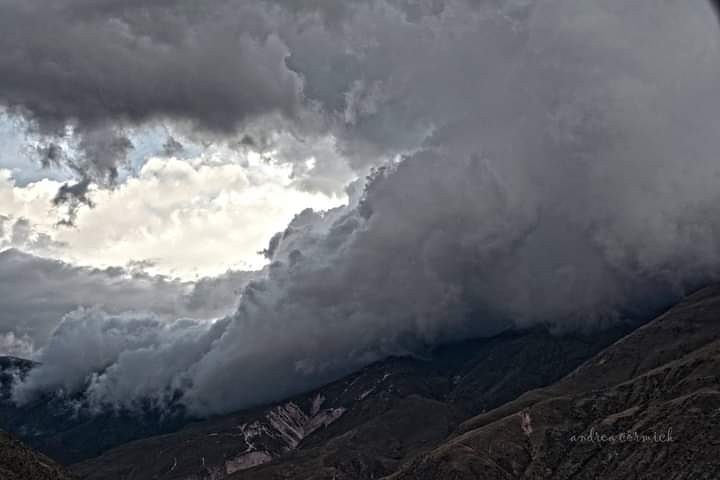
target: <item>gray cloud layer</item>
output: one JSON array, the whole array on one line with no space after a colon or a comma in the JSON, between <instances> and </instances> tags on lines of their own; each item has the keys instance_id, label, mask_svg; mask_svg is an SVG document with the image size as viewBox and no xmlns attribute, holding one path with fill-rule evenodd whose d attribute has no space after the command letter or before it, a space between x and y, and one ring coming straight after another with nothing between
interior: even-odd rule
<instances>
[{"instance_id":1,"label":"gray cloud layer","mask_svg":"<svg viewBox=\"0 0 720 480\"><path fill-rule=\"evenodd\" d=\"M86 195L91 182L112 186L132 147L127 129L156 121L173 121L203 141L241 138L242 130L260 130L269 138L268 132L289 129L309 138L332 131L343 141L341 147L356 168L378 161L376 157L390 155L415 146L431 123L418 110L425 101L413 106L401 97L408 81L415 82L426 76L414 45L447 54L440 50L457 46L424 22L446 10L445 1L361 0L340 3L321 0L220 0L202 6L187 0L153 2L65 0L51 4L37 0L1 0L0 5L0 105L25 118L42 140L34 150L44 166L65 165L74 172L78 180L58 193L56 204L69 204L70 222L78 207L92 204ZM391 99L404 104L402 109L384 112L381 119L366 120L378 112L378 104ZM315 177L338 168L331 165L318 165ZM466 7L477 13L478 7L472 2Z\"/></svg>"},{"instance_id":2,"label":"gray cloud layer","mask_svg":"<svg viewBox=\"0 0 720 480\"><path fill-rule=\"evenodd\" d=\"M126 128L154 121L172 119L184 121L200 132L226 135L253 117L276 113L292 118L299 107L302 87L301 78L287 67L285 61L289 52L283 41L266 26L265 9L247 6L242 2L216 2L213 7L198 6L196 2L156 3L72 0L57 2L3 0L0 5L0 104L29 120L34 130L44 139L37 151L43 165L65 164L75 173L79 181L68 185L57 195L55 203L69 205L69 224L82 204L91 205L86 195L90 181L112 186L133 145L126 134ZM77 140L70 152L59 145L70 129Z\"/></svg>"},{"instance_id":3,"label":"gray cloud layer","mask_svg":"<svg viewBox=\"0 0 720 480\"><path fill-rule=\"evenodd\" d=\"M162 277L130 272L122 268L91 269L72 266L61 262L30 255L15 249L0 251L0 354L28 354L45 346L64 315L82 307L91 308L99 304L111 314L140 309L153 311L158 318L174 319L179 317L201 319L220 317L235 309L239 291L251 275L244 272L230 272L220 277L203 279L194 283L177 281Z\"/></svg>"},{"instance_id":4,"label":"gray cloud layer","mask_svg":"<svg viewBox=\"0 0 720 480\"><path fill-rule=\"evenodd\" d=\"M324 10L325 2L301 2L293 13L294 29L280 24L286 13L269 16L277 23L277 35L290 53L285 65L301 76L305 100L315 104L326 125L331 125L348 159L356 165L405 152L405 158L375 172L364 187L353 186L350 206L323 213L304 211L270 244L266 277L246 286L237 312L216 324L161 323L152 315L81 311L64 318L44 353L45 366L35 370L15 394L21 400L44 388L85 389L97 403L130 404L141 395L163 400L181 388L183 402L197 413L218 413L281 397L319 384L386 355L412 352L453 339L493 334L508 326L551 325L560 329L588 327L643 313L698 283L716 279L720 260L720 161L720 36L709 5L704 1L524 0L469 2L458 0L407 2L379 0ZM96 352L91 362L81 362L74 353L76 346ZM159 11L183 12L182 3L157 4ZM308 16L317 7L322 15Z\"/></svg>"},{"instance_id":5,"label":"gray cloud layer","mask_svg":"<svg viewBox=\"0 0 720 480\"><path fill-rule=\"evenodd\" d=\"M220 0L204 5L185 0L170 0L151 3L120 0L65 0L51 4L37 0L3 0L0 4L0 39L4 47L0 57L0 104L27 118L48 143L37 148L44 165L64 163L77 173L78 183L57 200L72 202L75 191L82 204L89 180L111 185L132 146L125 129L156 120L180 122L205 139L236 137L259 120L263 130L296 129L306 136L333 131L341 141L340 147L355 168L417 147L427 132L478 107L464 95L492 78L487 65L502 70L500 59L522 36L502 32L510 24L521 29L539 2L532 0L359 0L343 3L320 0ZM79 139L70 151L63 151L56 139L66 137L70 128ZM269 121L264 117L278 115L287 119ZM490 47L497 41L509 42L501 48ZM438 97L437 86L451 87ZM698 10L710 10L696 0Z\"/></svg>"}]
</instances>

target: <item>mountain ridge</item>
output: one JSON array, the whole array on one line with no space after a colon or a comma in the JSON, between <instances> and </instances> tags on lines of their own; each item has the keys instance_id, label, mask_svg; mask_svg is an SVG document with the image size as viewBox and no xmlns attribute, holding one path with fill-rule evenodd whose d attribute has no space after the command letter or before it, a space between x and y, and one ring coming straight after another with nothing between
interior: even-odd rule
<instances>
[{"instance_id":1,"label":"mountain ridge","mask_svg":"<svg viewBox=\"0 0 720 480\"><path fill-rule=\"evenodd\" d=\"M720 474L720 427L720 285L697 291L651 321L633 329L626 326L595 333L555 335L542 328L501 334L496 337L440 347L422 358L394 357L371 365L354 374L310 392L277 403L191 423L159 436L151 435L104 450L100 455L73 464L69 470L81 480L273 480L301 478L311 480L361 480L383 478L390 480L557 478L649 478L660 475L670 478L717 478L708 475ZM598 437L623 433L672 436L672 442L618 442L607 446Z\"/></svg>"},{"instance_id":2,"label":"mountain ridge","mask_svg":"<svg viewBox=\"0 0 720 480\"><path fill-rule=\"evenodd\" d=\"M403 462L447 437L471 413L507 402L526 390L555 380L578 365L586 358L621 335L618 331L589 336L579 335L555 336L542 328L520 333L508 333L492 338L440 348L427 358L392 358L369 366L357 373L309 393L272 406L192 424L172 434L138 441L112 449L101 456L73 466L73 471L83 479L122 478L144 479L245 478L275 478L277 465L290 470L276 478L304 478L311 474L326 473L325 478L375 478L393 471ZM311 424L310 434L292 435L298 442L277 443L278 438L286 437L288 422L296 432ZM129 467L142 453L153 460L142 463L140 474ZM317 429L316 415L322 411L335 413ZM248 427L260 434L248 439ZM281 425L276 419L283 414L287 422Z\"/></svg>"},{"instance_id":3,"label":"mountain ridge","mask_svg":"<svg viewBox=\"0 0 720 480\"><path fill-rule=\"evenodd\" d=\"M386 480L465 479L477 478L498 479L523 478L591 479L598 478L716 478L720 473L720 332L720 287L710 287L697 292L661 316L620 339L553 385L523 394L517 399L494 410L465 421L454 435L427 454L415 459L390 476ZM532 432L522 431L525 418L530 422ZM619 440L619 434L627 434L629 439ZM599 372L613 372L610 377Z\"/></svg>"}]
</instances>

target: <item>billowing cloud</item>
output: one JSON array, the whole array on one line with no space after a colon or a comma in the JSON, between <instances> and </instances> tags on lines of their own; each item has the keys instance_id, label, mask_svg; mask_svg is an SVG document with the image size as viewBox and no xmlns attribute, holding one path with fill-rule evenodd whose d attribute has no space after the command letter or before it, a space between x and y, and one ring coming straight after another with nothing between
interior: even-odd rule
<instances>
[{"instance_id":1,"label":"billowing cloud","mask_svg":"<svg viewBox=\"0 0 720 480\"><path fill-rule=\"evenodd\" d=\"M117 399L149 399L159 402L170 400L176 392L186 389L187 375L185 369L189 367L207 352L223 331L220 327L228 323L223 320L213 323L185 319L169 322L153 315L126 313L119 315L110 315L95 309L81 309L66 315L56 329L55 336L72 342L53 342L43 351L44 367L35 372L32 381L47 385L62 392L73 392L87 387L91 398L97 402L107 403ZM18 399L23 400L27 393L27 386L22 386L15 392ZM78 348L83 352L82 356L77 355Z\"/></svg>"},{"instance_id":2,"label":"billowing cloud","mask_svg":"<svg viewBox=\"0 0 720 480\"><path fill-rule=\"evenodd\" d=\"M17 186L8 172L0 171L0 213L7 217L0 232L0 247L9 246L79 264L98 266L124 265L132 261L151 261L147 271L186 278L220 275L229 268L243 270L259 268L265 262L259 254L270 236L290 220L300 205L322 209L342 203L344 198L304 190L292 167L283 162L264 159L253 153L240 153L225 149L210 149L201 156L182 160L172 157L150 157L135 175L113 190L92 190L96 208L80 210L74 220L74 228L57 228L58 213L48 207L50 200L65 188L57 182L46 181Z\"/></svg>"},{"instance_id":3,"label":"billowing cloud","mask_svg":"<svg viewBox=\"0 0 720 480\"><path fill-rule=\"evenodd\" d=\"M437 76L417 52L432 52L450 63L438 67L454 67L448 52L458 46L453 38L485 14L472 2L432 0L362 0L354 2L259 0L252 2L224 0L201 6L185 0L155 2L150 6L140 2L65 0L49 5L40 1L0 1L0 28L5 49L0 58L0 105L13 115L24 119L23 124L38 138L33 150L43 165L68 167L75 177L56 198L56 202L69 204L69 222L80 207L89 204L86 195L89 182L112 187L133 148L132 129L166 121L203 142L219 140L232 142L248 137L245 132L259 130L272 141L273 135L289 131L314 143L330 132L340 140L339 147L356 169L417 145L435 122L422 115L430 108L426 88L433 86ZM324 162L311 169L322 178L341 167ZM308 181L305 185L328 189L325 182ZM403 98L411 81L415 95ZM469 14L458 23L458 9ZM389 102L401 108L380 109ZM437 19L446 12L450 22Z\"/></svg>"},{"instance_id":4,"label":"billowing cloud","mask_svg":"<svg viewBox=\"0 0 720 480\"><path fill-rule=\"evenodd\" d=\"M83 307L88 309L101 304L110 314L140 309L151 311L160 319L191 318L201 320L209 320L226 315L236 308L240 289L255 275L247 272L230 272L218 277L202 279L196 282L184 282L161 276L153 276L120 268L92 269L72 266L62 262L30 255L15 249L0 251L0 350L0 354L25 355L33 354L45 346L64 315Z\"/></svg>"},{"instance_id":5,"label":"billowing cloud","mask_svg":"<svg viewBox=\"0 0 720 480\"><path fill-rule=\"evenodd\" d=\"M31 338L26 334L18 337L14 332L8 332L0 335L0 353L7 355L23 358L27 358L32 355L34 348L34 344Z\"/></svg>"},{"instance_id":6,"label":"billowing cloud","mask_svg":"<svg viewBox=\"0 0 720 480\"><path fill-rule=\"evenodd\" d=\"M171 10L166 2L152 6L116 1L92 2L69 0L50 5L41 1L3 0L0 4L0 27L4 47L0 59L0 104L30 120L34 130L46 137L49 146L44 152L57 152L62 139L68 135L69 129L79 136L78 151L65 160L76 171L81 181L88 179L111 185L132 146L125 131L127 127L154 120L176 119L188 122L199 130L211 132L231 132L250 118L276 112L292 118L299 107L302 79L284 64L290 53L283 41L266 26L262 10L239 2L220 2L213 8L200 7L190 2L180 2Z\"/></svg>"},{"instance_id":7,"label":"billowing cloud","mask_svg":"<svg viewBox=\"0 0 720 480\"><path fill-rule=\"evenodd\" d=\"M176 397L197 414L219 413L279 398L319 384L387 355L417 352L448 340L494 334L505 328L544 324L558 329L587 328L626 318L638 319L697 284L716 279L720 260L719 180L720 176L720 36L709 5L702 0L679 2L592 0L561 0L468 2L460 0L413 2L379 1L352 3L352 8L308 13L325 2L302 2L294 11L297 28L277 27L277 34L290 53L285 65L303 78L303 94L330 127L340 150L356 169L383 158L388 161L362 185L351 185L349 205L323 212L304 210L271 242L265 253L272 261L261 278L246 285L236 312L213 324L163 324L150 315L83 310L65 317L46 347L46 365L35 370L16 392L20 400L44 389L85 390L92 402L129 405L143 395L162 401ZM81 363L69 345L101 345L89 366ZM154 365L149 373L136 366Z\"/></svg>"}]
</instances>

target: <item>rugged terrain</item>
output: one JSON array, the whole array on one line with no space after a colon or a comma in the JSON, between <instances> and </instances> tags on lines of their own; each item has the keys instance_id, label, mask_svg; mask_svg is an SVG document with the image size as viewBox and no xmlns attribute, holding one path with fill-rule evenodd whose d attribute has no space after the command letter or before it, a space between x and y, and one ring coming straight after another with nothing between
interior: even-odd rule
<instances>
[{"instance_id":1,"label":"rugged terrain","mask_svg":"<svg viewBox=\"0 0 720 480\"><path fill-rule=\"evenodd\" d=\"M394 480L551 478L562 479L631 478L720 479L720 287L700 291L658 318L615 343L552 386L526 393L508 404L465 421L452 437L406 465L389 478Z\"/></svg>"},{"instance_id":2,"label":"rugged terrain","mask_svg":"<svg viewBox=\"0 0 720 480\"><path fill-rule=\"evenodd\" d=\"M182 416L182 411L160 412L150 407L141 411L110 411L98 413L89 408L83 401L82 397L65 398L50 394L42 396L22 406L15 405L10 398L10 386L14 379L26 375L36 364L27 360L11 357L0 357L0 428L17 435L20 439L31 447L66 465L98 455L111 447L137 439L178 429L189 421Z\"/></svg>"},{"instance_id":3,"label":"rugged terrain","mask_svg":"<svg viewBox=\"0 0 720 480\"><path fill-rule=\"evenodd\" d=\"M284 402L176 427L172 432L125 443L71 466L72 472L81 479L153 480L238 479L437 480L538 478L559 479L634 478L720 478L720 286L699 291L654 320L632 331L628 328L581 335L553 335L542 329L504 334L497 337L439 348L422 358L393 358L373 365L349 377ZM62 447L62 439L71 439L70 445L82 445L82 438L98 438L95 424L109 428L124 421L121 414L99 420L60 418L54 428L48 411L31 425L53 428L26 437L42 451ZM21 375L34 365L15 359L3 371ZM23 411L11 416L12 405L4 404L3 418L31 414ZM157 419L147 417L148 430L160 428ZM134 436L144 420L133 418ZM33 411L43 413L41 403Z\"/></svg>"},{"instance_id":4,"label":"rugged terrain","mask_svg":"<svg viewBox=\"0 0 720 480\"><path fill-rule=\"evenodd\" d=\"M97 458L75 465L72 469L83 479L297 478L376 478L394 472L404 462L444 440L467 416L502 404L529 390L555 381L621 334L617 331L591 336L555 336L540 328L530 332L510 333L486 340L455 345L429 353L426 359L395 358L375 364L352 376L286 402L190 425L175 433L142 440L118 447Z\"/></svg>"},{"instance_id":5,"label":"rugged terrain","mask_svg":"<svg viewBox=\"0 0 720 480\"><path fill-rule=\"evenodd\" d=\"M0 479L5 480L72 480L73 477L62 467L47 457L32 450L27 447L11 435L6 432L0 430Z\"/></svg>"}]
</instances>

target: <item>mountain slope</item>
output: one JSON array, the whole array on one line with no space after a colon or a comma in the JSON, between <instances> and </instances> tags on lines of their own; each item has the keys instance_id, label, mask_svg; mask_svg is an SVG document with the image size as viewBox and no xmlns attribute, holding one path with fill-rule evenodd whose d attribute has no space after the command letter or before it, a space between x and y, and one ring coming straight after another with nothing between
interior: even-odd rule
<instances>
[{"instance_id":1,"label":"mountain slope","mask_svg":"<svg viewBox=\"0 0 720 480\"><path fill-rule=\"evenodd\" d=\"M310 479L361 480L383 478L390 480L435 480L540 478L563 479L628 478L720 478L720 286L698 292L652 321L632 331L627 328L585 335L553 335L542 329L502 334L493 338L448 346L428 353L425 358L391 358L317 390L280 403L190 424L174 432L123 444L97 457L72 465L72 471L83 480L249 480Z\"/></svg>"},{"instance_id":2,"label":"mountain slope","mask_svg":"<svg viewBox=\"0 0 720 480\"><path fill-rule=\"evenodd\" d=\"M73 478L66 472L64 468L58 465L50 459L31 450L9 434L0 430L0 479L5 480L70 480Z\"/></svg>"},{"instance_id":3,"label":"mountain slope","mask_svg":"<svg viewBox=\"0 0 720 480\"><path fill-rule=\"evenodd\" d=\"M658 318L615 343L552 386L526 393L514 401L464 422L455 436L407 464L388 480L551 478L558 479L634 478L719 478L720 468L720 287L700 291Z\"/></svg>"},{"instance_id":4,"label":"mountain slope","mask_svg":"<svg viewBox=\"0 0 720 480\"><path fill-rule=\"evenodd\" d=\"M11 401L10 394L11 383L18 377L22 377L37 364L31 361L9 357L0 357L0 427L17 436L30 447L65 465L98 455L109 448L136 439L176 430L190 421L182 415L182 410L160 411L151 407L140 411L110 411L98 413L89 408L80 396L68 399L48 393L20 407Z\"/></svg>"},{"instance_id":5,"label":"mountain slope","mask_svg":"<svg viewBox=\"0 0 720 480\"><path fill-rule=\"evenodd\" d=\"M620 330L589 336L571 335L558 337L538 328L532 331L506 334L490 339L455 345L431 352L426 359L394 358L373 365L347 378L283 403L189 425L176 433L137 441L111 450L99 457L75 465L72 470L85 479L142 479L305 478L369 479L392 473L404 462L444 440L462 421L473 413L497 406L530 389L551 383L621 335Z\"/></svg>"}]
</instances>

